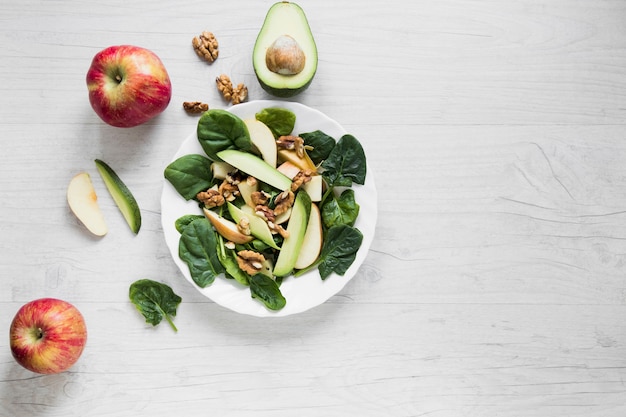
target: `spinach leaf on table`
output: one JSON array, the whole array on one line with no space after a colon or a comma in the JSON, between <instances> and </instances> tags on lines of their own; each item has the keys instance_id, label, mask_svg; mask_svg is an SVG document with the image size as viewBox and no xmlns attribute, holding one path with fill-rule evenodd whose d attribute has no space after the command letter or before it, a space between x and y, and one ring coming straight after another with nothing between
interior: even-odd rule
<instances>
[{"instance_id":1,"label":"spinach leaf on table","mask_svg":"<svg viewBox=\"0 0 626 417\"><path fill-rule=\"evenodd\" d=\"M323 223L326 228L329 228L335 225L345 224L351 226L353 226L358 216L360 207L356 202L354 190L350 189L345 189L337 198L333 192L330 193L330 197L325 200L321 208L321 212Z\"/></svg>"},{"instance_id":2,"label":"spinach leaf on table","mask_svg":"<svg viewBox=\"0 0 626 417\"><path fill-rule=\"evenodd\" d=\"M321 166L323 169L322 174L330 187L339 186L351 186L353 182L359 184L364 185L366 174L366 159L364 151L358 140L352 135L347 134L342 136Z\"/></svg>"},{"instance_id":3,"label":"spinach leaf on table","mask_svg":"<svg viewBox=\"0 0 626 417\"><path fill-rule=\"evenodd\" d=\"M283 136L290 135L294 128L296 119L296 114L286 108L273 107L269 108L266 108L256 113L255 118L259 121L263 122L272 132L276 138Z\"/></svg>"},{"instance_id":4,"label":"spinach leaf on table","mask_svg":"<svg viewBox=\"0 0 626 417\"><path fill-rule=\"evenodd\" d=\"M213 175L211 169L212 161L202 155L194 154L189 154L181 157L170 163L166 168L164 172L165 177L183 197L187 200L193 199L199 192L209 189L213 184Z\"/></svg>"},{"instance_id":5,"label":"spinach leaf on table","mask_svg":"<svg viewBox=\"0 0 626 417\"><path fill-rule=\"evenodd\" d=\"M179 257L188 265L192 279L199 286L203 288L213 283L216 277L220 274L226 272L218 257L217 250L217 239L210 223L207 218L198 218L193 220L183 228L179 242Z\"/></svg>"},{"instance_id":6,"label":"spinach leaf on table","mask_svg":"<svg viewBox=\"0 0 626 417\"><path fill-rule=\"evenodd\" d=\"M261 274L257 274L249 277L250 285L250 289L252 297L261 300L269 310L280 310L286 305L286 301L279 288L278 283L268 276Z\"/></svg>"},{"instance_id":7,"label":"spinach leaf on table","mask_svg":"<svg viewBox=\"0 0 626 417\"><path fill-rule=\"evenodd\" d=\"M197 137L202 148L209 158L214 161L219 161L218 152L228 149L236 149L245 151L252 149L252 144L248 130L244 122L237 116L225 110L219 109L211 109L206 112L200 117L197 127Z\"/></svg>"},{"instance_id":8,"label":"spinach leaf on table","mask_svg":"<svg viewBox=\"0 0 626 417\"><path fill-rule=\"evenodd\" d=\"M137 309L145 318L146 322L156 326L165 318L174 331L178 331L171 318L176 316L177 307L182 300L168 285L148 279L141 279L131 284L129 291L129 297L131 301Z\"/></svg>"}]
</instances>

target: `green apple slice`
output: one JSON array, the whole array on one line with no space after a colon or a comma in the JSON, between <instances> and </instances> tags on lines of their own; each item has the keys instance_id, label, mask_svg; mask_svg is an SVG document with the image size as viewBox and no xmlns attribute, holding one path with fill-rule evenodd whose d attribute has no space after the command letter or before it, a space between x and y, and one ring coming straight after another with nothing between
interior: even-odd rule
<instances>
[{"instance_id":1,"label":"green apple slice","mask_svg":"<svg viewBox=\"0 0 626 417\"><path fill-rule=\"evenodd\" d=\"M229 202L228 205L228 210L233 219L236 223L240 222L242 218L247 218L249 223L250 233L255 237L275 249L280 249L274 240L271 232L265 220L256 215L255 213L249 214L244 211L233 204Z\"/></svg>"},{"instance_id":2,"label":"green apple slice","mask_svg":"<svg viewBox=\"0 0 626 417\"><path fill-rule=\"evenodd\" d=\"M232 149L229 149L218 152L217 155L220 159L245 173L282 191L291 187L291 180L286 176L257 156L250 153Z\"/></svg>"},{"instance_id":3,"label":"green apple slice","mask_svg":"<svg viewBox=\"0 0 626 417\"><path fill-rule=\"evenodd\" d=\"M101 160L96 159L95 164L107 188L132 231L136 234L139 232L141 225L141 214L136 200L128 188L110 166Z\"/></svg>"},{"instance_id":4,"label":"green apple slice","mask_svg":"<svg viewBox=\"0 0 626 417\"><path fill-rule=\"evenodd\" d=\"M287 228L288 235L284 240L274 268L274 274L280 277L285 276L292 272L298 259L301 250L309 219L311 208L311 200L308 194L301 189L297 194L292 208L291 215Z\"/></svg>"}]
</instances>

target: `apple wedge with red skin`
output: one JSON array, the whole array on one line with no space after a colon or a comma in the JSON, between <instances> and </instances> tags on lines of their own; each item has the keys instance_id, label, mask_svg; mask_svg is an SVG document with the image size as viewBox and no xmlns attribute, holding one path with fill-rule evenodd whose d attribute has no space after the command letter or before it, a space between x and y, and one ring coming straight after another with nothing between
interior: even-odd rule
<instances>
[{"instance_id":1,"label":"apple wedge with red skin","mask_svg":"<svg viewBox=\"0 0 626 417\"><path fill-rule=\"evenodd\" d=\"M144 123L158 115L166 109L171 99L172 91L171 81L165 67L159 57L151 51L141 47L130 45L119 45L106 48L95 55L86 76L90 103L93 109L103 121L110 125L118 127L133 127Z\"/></svg>"},{"instance_id":2,"label":"apple wedge with red skin","mask_svg":"<svg viewBox=\"0 0 626 417\"><path fill-rule=\"evenodd\" d=\"M65 301L53 298L42 298L30 302L22 306L15 315L10 327L10 346L13 357L23 367L33 372L44 374L52 374L62 372L70 368L80 357L84 349L87 339L87 329L83 316L76 307Z\"/></svg>"},{"instance_id":3,"label":"apple wedge with red skin","mask_svg":"<svg viewBox=\"0 0 626 417\"><path fill-rule=\"evenodd\" d=\"M98 203L98 198L93 185L90 175L86 172L82 172L75 175L71 180L67 189L67 198L68 204L71 210L90 232L97 236L103 236L107 234L108 229L102 212Z\"/></svg>"}]
</instances>

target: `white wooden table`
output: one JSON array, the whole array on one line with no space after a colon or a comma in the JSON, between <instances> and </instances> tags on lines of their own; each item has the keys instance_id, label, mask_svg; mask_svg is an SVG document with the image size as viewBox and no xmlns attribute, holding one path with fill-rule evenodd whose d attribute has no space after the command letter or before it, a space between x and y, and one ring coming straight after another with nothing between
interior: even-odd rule
<instances>
[{"instance_id":1,"label":"white wooden table","mask_svg":"<svg viewBox=\"0 0 626 417\"><path fill-rule=\"evenodd\" d=\"M329 302L299 315L267 319L234 314L203 297L180 275L165 245L159 217L163 170L184 139L194 131L197 118L183 112L182 101L201 100L218 109L227 107L214 88L214 77L222 72L249 86L251 100L271 98L257 84L251 64L252 45L271 1L11 1L0 1L0 271L0 330L0 414L4 416L391 416L467 417L570 416L623 417L626 412L626 4L619 0L392 1L331 2L302 0L320 52L319 70L310 88L294 100L318 109L339 122L364 143L380 199L375 241L357 276ZM102 124L88 104L85 75L94 53L107 46L125 43L141 45L159 54L172 78L174 94L167 111L144 126L123 130ZM43 377L23 369L12 359L8 344L9 322L22 304L45 295L65 299L80 308L89 324L89 342L79 362L67 372ZM167 282L183 299L175 319L179 332L146 324L128 300L128 285L142 277ZM101 240L89 236L69 211L64 194L70 177L83 169L92 173L111 232ZM136 237L130 232L95 171L95 157L111 163L133 191L142 209L143 227ZM220 42L220 58L211 66L193 53L190 40L204 30L213 30Z\"/></svg>"}]
</instances>

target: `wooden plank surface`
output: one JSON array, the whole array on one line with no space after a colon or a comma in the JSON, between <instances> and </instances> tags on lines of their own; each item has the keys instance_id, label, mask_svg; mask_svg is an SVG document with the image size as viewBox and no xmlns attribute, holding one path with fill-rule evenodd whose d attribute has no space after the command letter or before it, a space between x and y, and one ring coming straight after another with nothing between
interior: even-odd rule
<instances>
[{"instance_id":1,"label":"wooden plank surface","mask_svg":"<svg viewBox=\"0 0 626 417\"><path fill-rule=\"evenodd\" d=\"M7 339L0 338L0 416L126 416L149 415L474 417L568 416L619 417L626 415L626 39L626 1L612 0L381 2L298 2L307 13L320 52L319 70L309 90L294 99L332 116L363 143L377 187L379 215L374 242L357 276L325 304L299 315L266 320L236 314L207 300L186 282L169 255L160 222L163 170L185 138L194 133L197 118L182 111L182 101L201 100L216 108L227 108L212 84L220 72L248 85L251 99L271 99L257 84L250 59L255 37L272 2L125 1L5 1L0 2L0 237L0 328L6 331L18 307L34 298L52 296L74 302L87 318L90 339L81 360L68 372L42 377L20 368L11 357ZM157 119L134 129L116 129L103 124L89 107L84 75L94 54L108 45L132 43L152 49L163 59L173 81L173 97L169 108ZM90 237L69 211L64 194L71 175L86 169L95 174L94 158L108 161L134 191L143 213L142 231L133 236L101 182L95 182L111 232L103 240ZM147 325L128 300L128 285L141 277L167 282L184 299L175 320L179 331ZM213 30L220 42L220 57L212 66L200 61L191 48L191 38L204 30Z\"/></svg>"}]
</instances>

